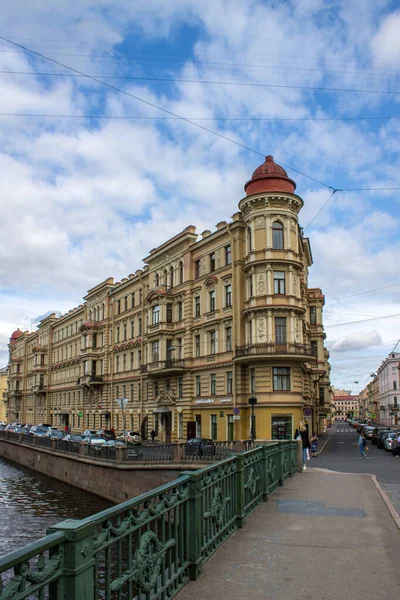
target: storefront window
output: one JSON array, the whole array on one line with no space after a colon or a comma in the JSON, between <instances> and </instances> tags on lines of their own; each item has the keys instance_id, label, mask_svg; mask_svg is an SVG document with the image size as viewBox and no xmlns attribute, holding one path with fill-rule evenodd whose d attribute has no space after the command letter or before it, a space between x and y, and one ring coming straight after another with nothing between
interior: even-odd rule
<instances>
[{"instance_id":1,"label":"storefront window","mask_svg":"<svg viewBox=\"0 0 400 600\"><path fill-rule=\"evenodd\" d=\"M211 415L211 439L213 440L217 440L217 415Z\"/></svg>"},{"instance_id":2,"label":"storefront window","mask_svg":"<svg viewBox=\"0 0 400 600\"><path fill-rule=\"evenodd\" d=\"M277 440L283 440L292 439L292 417L272 417L272 439Z\"/></svg>"}]
</instances>

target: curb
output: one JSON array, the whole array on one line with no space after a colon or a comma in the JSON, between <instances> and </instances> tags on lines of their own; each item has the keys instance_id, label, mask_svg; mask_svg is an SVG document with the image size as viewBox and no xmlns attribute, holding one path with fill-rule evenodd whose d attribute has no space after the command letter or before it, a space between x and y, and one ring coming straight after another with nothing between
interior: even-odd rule
<instances>
[{"instance_id":1,"label":"curb","mask_svg":"<svg viewBox=\"0 0 400 600\"><path fill-rule=\"evenodd\" d=\"M317 453L318 457L321 453L322 454L331 438L333 431L331 431L328 436L326 440L319 451Z\"/></svg>"},{"instance_id":2,"label":"curb","mask_svg":"<svg viewBox=\"0 0 400 600\"><path fill-rule=\"evenodd\" d=\"M336 471L333 471L329 469L316 467L312 470L316 470L328 473L332 473L342 475L361 475L366 476L371 478L374 484L386 506L397 527L400 532L400 517L398 514L396 509L390 500L388 496L378 481L375 475L371 474L355 473L348 473Z\"/></svg>"}]
</instances>

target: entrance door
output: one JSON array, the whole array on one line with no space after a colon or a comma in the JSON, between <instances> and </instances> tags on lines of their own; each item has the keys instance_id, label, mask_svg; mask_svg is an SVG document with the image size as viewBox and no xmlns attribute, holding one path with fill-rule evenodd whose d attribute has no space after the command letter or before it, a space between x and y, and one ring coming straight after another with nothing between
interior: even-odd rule
<instances>
[{"instance_id":1,"label":"entrance door","mask_svg":"<svg viewBox=\"0 0 400 600\"><path fill-rule=\"evenodd\" d=\"M233 414L229 414L228 416L227 414L227 431L228 441L233 441L234 439L234 425Z\"/></svg>"},{"instance_id":2,"label":"entrance door","mask_svg":"<svg viewBox=\"0 0 400 600\"><path fill-rule=\"evenodd\" d=\"M196 437L196 422L194 421L191 421L187 422L187 441Z\"/></svg>"},{"instance_id":3,"label":"entrance door","mask_svg":"<svg viewBox=\"0 0 400 600\"><path fill-rule=\"evenodd\" d=\"M163 414L164 434L166 444L167 443L171 443L171 423L172 425L171 412Z\"/></svg>"}]
</instances>

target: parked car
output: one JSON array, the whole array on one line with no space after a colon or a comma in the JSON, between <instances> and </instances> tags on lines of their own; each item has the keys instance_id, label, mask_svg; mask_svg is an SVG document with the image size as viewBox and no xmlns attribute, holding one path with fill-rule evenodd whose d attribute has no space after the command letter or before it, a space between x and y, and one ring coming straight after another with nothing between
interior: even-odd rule
<instances>
[{"instance_id":1,"label":"parked car","mask_svg":"<svg viewBox=\"0 0 400 600\"><path fill-rule=\"evenodd\" d=\"M82 445L87 445L98 446L103 445L108 441L103 438L94 436L87 436L83 438L83 440L79 443Z\"/></svg>"},{"instance_id":2,"label":"parked car","mask_svg":"<svg viewBox=\"0 0 400 600\"><path fill-rule=\"evenodd\" d=\"M64 436L63 441L77 443L81 442L84 438L82 435L70 434L66 434L68 435Z\"/></svg>"},{"instance_id":3,"label":"parked car","mask_svg":"<svg viewBox=\"0 0 400 600\"><path fill-rule=\"evenodd\" d=\"M381 431L378 437L377 442L377 447L382 449L383 447L384 449L384 442L386 438L389 434L391 430L387 429L382 431Z\"/></svg>"},{"instance_id":4,"label":"parked car","mask_svg":"<svg viewBox=\"0 0 400 600\"><path fill-rule=\"evenodd\" d=\"M394 440L398 437L398 432L392 431L390 431L386 437L384 441L384 449L389 452L392 452L394 444Z\"/></svg>"},{"instance_id":5,"label":"parked car","mask_svg":"<svg viewBox=\"0 0 400 600\"><path fill-rule=\"evenodd\" d=\"M366 423L358 423L356 427L357 432L360 433L361 433L364 426L369 425Z\"/></svg>"},{"instance_id":6,"label":"parked car","mask_svg":"<svg viewBox=\"0 0 400 600\"><path fill-rule=\"evenodd\" d=\"M139 432L132 430L125 430L120 433L120 434L116 436L116 439L132 444L139 445L141 444L141 437L139 433Z\"/></svg>"},{"instance_id":7,"label":"parked car","mask_svg":"<svg viewBox=\"0 0 400 600\"><path fill-rule=\"evenodd\" d=\"M20 423L11 423L6 426L6 430L9 431L14 432L18 427L22 427L24 425Z\"/></svg>"},{"instance_id":8,"label":"parked car","mask_svg":"<svg viewBox=\"0 0 400 600\"><path fill-rule=\"evenodd\" d=\"M377 442L379 435L385 429L382 427L375 427L372 434L371 441L372 445L377 445Z\"/></svg>"},{"instance_id":9,"label":"parked car","mask_svg":"<svg viewBox=\"0 0 400 600\"><path fill-rule=\"evenodd\" d=\"M97 430L94 430L88 429L84 431L83 430L82 436L85 437L89 437L96 436L97 434Z\"/></svg>"},{"instance_id":10,"label":"parked car","mask_svg":"<svg viewBox=\"0 0 400 600\"><path fill-rule=\"evenodd\" d=\"M29 428L27 427L17 427L14 431L14 432L19 434L28 435L29 433Z\"/></svg>"},{"instance_id":11,"label":"parked car","mask_svg":"<svg viewBox=\"0 0 400 600\"><path fill-rule=\"evenodd\" d=\"M372 439L372 436L374 431L374 427L369 425L367 425L362 428L362 431L364 435L367 439Z\"/></svg>"},{"instance_id":12,"label":"parked car","mask_svg":"<svg viewBox=\"0 0 400 600\"><path fill-rule=\"evenodd\" d=\"M108 440L114 440L115 438L115 434L112 430L104 429L99 429L101 430L97 430L96 435L103 437Z\"/></svg>"},{"instance_id":13,"label":"parked car","mask_svg":"<svg viewBox=\"0 0 400 600\"><path fill-rule=\"evenodd\" d=\"M59 430L53 430L45 437L49 437L51 439L64 439L65 436L63 431Z\"/></svg>"},{"instance_id":14,"label":"parked car","mask_svg":"<svg viewBox=\"0 0 400 600\"><path fill-rule=\"evenodd\" d=\"M63 430L59 430L58 428L50 426L50 427L46 428L48 429L46 437L51 437L52 435L52 433L57 432L55 431L62 433L62 435L64 435L64 431Z\"/></svg>"},{"instance_id":15,"label":"parked car","mask_svg":"<svg viewBox=\"0 0 400 600\"><path fill-rule=\"evenodd\" d=\"M209 456L214 455L216 450L214 441L210 439L204 438L193 438L188 440L185 446L186 455L191 456Z\"/></svg>"},{"instance_id":16,"label":"parked car","mask_svg":"<svg viewBox=\"0 0 400 600\"><path fill-rule=\"evenodd\" d=\"M46 437L49 431L50 430L46 427L42 426L33 426L30 430L29 434L38 437Z\"/></svg>"},{"instance_id":17,"label":"parked car","mask_svg":"<svg viewBox=\"0 0 400 600\"><path fill-rule=\"evenodd\" d=\"M104 446L111 447L116 447L114 448L121 447L126 447L126 445L122 440L110 439L112 440L107 440Z\"/></svg>"}]
</instances>

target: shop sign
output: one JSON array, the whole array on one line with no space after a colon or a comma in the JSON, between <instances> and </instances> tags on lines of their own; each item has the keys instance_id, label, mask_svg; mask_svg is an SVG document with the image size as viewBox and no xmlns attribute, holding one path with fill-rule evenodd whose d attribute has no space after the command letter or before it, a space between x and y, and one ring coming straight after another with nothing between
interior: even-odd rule
<instances>
[{"instance_id":1,"label":"shop sign","mask_svg":"<svg viewBox=\"0 0 400 600\"><path fill-rule=\"evenodd\" d=\"M212 404L214 403L214 399L210 399L202 398L201 399L197 399L195 402L196 405L205 404Z\"/></svg>"},{"instance_id":2,"label":"shop sign","mask_svg":"<svg viewBox=\"0 0 400 600\"><path fill-rule=\"evenodd\" d=\"M218 399L221 403L232 402L232 398L231 397L228 397L224 398Z\"/></svg>"}]
</instances>

